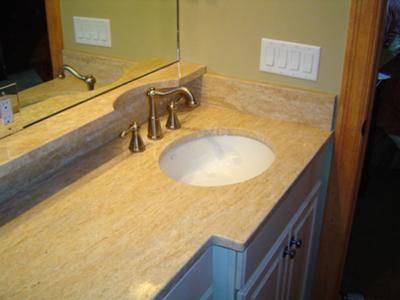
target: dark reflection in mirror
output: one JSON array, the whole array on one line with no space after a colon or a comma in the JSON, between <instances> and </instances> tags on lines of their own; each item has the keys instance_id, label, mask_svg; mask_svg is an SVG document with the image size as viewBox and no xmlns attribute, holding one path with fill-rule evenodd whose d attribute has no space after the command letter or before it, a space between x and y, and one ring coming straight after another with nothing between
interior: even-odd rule
<instances>
[{"instance_id":1,"label":"dark reflection in mirror","mask_svg":"<svg viewBox=\"0 0 400 300\"><path fill-rule=\"evenodd\" d=\"M0 19L0 87L16 81L19 92L33 86L52 79L52 70L47 29L45 5L43 0L34 0L28 1L17 0L7 3L7 10Z\"/></svg>"}]
</instances>

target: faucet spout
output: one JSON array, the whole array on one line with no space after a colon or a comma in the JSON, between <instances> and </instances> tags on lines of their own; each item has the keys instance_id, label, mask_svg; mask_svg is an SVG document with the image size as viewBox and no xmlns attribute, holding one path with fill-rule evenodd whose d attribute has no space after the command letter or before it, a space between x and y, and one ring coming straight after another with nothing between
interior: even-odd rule
<instances>
[{"instance_id":1,"label":"faucet spout","mask_svg":"<svg viewBox=\"0 0 400 300\"><path fill-rule=\"evenodd\" d=\"M85 82L87 86L89 91L94 90L94 86L96 82L96 80L94 76L89 74L87 75L83 75L81 74L71 66L67 65L62 65L60 69L58 77L61 79L65 78L65 71L67 71L71 74L78 79L83 81Z\"/></svg>"},{"instance_id":2,"label":"faucet spout","mask_svg":"<svg viewBox=\"0 0 400 300\"><path fill-rule=\"evenodd\" d=\"M197 107L199 104L189 89L185 87L179 87L167 91L165 92L159 91L153 88L149 90L148 95L151 96L166 96L175 94L179 94L183 96L186 100L187 105L191 107ZM180 100L178 98L175 102L175 103Z\"/></svg>"},{"instance_id":3,"label":"faucet spout","mask_svg":"<svg viewBox=\"0 0 400 300\"><path fill-rule=\"evenodd\" d=\"M186 99L186 104L190 107L196 107L200 104L195 98L189 89L185 87L180 87L165 91L156 90L155 88L152 88L146 93L149 98L149 106L148 129L148 138L155 140L161 139L163 136L157 110L157 106L156 97L160 97L178 94L182 96ZM182 98L180 97L172 101L173 103L172 108ZM167 127L171 129L168 125Z\"/></svg>"}]
</instances>

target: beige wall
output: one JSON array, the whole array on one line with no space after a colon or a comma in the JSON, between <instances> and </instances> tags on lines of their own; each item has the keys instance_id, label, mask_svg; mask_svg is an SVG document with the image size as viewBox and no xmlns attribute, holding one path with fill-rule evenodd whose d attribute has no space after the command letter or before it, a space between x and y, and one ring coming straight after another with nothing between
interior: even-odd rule
<instances>
[{"instance_id":1,"label":"beige wall","mask_svg":"<svg viewBox=\"0 0 400 300\"><path fill-rule=\"evenodd\" d=\"M135 61L143 61L149 58L167 58L173 60L176 58L176 0L91 0L87 1L79 0L61 0L62 23L64 35L64 48L72 50L78 50L98 54L124 58ZM72 16L107 18L111 20L112 48L89 46L75 43Z\"/></svg>"},{"instance_id":2,"label":"beige wall","mask_svg":"<svg viewBox=\"0 0 400 300\"><path fill-rule=\"evenodd\" d=\"M190 62L201 63L207 65L209 71L238 78L296 86L331 92L339 94L344 55L350 0L184 0L180 0L181 50L182 60ZM308 81L266 73L259 71L260 44L263 37L321 46L321 57L318 81Z\"/></svg>"}]
</instances>

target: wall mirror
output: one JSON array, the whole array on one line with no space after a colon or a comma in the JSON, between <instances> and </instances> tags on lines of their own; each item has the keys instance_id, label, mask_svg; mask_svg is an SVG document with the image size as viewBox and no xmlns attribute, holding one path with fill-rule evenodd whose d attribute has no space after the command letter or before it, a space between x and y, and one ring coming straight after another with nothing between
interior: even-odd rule
<instances>
[{"instance_id":1,"label":"wall mirror","mask_svg":"<svg viewBox=\"0 0 400 300\"><path fill-rule=\"evenodd\" d=\"M177 39L178 7L177 0L94 0L88 1L74 0L13 0L8 6L8 10L1 20L0 33L0 139L69 108L175 62L177 58Z\"/></svg>"}]
</instances>

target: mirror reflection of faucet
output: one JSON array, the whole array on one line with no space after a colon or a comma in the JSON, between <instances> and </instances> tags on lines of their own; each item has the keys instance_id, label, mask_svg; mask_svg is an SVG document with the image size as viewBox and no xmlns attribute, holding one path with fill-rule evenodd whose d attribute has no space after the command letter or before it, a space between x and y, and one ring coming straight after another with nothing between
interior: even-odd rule
<instances>
[{"instance_id":1,"label":"mirror reflection of faucet","mask_svg":"<svg viewBox=\"0 0 400 300\"><path fill-rule=\"evenodd\" d=\"M80 73L71 66L69 65L62 65L60 69L58 77L61 79L64 79L65 77L65 71L67 71L73 75L75 77L85 82L87 86L89 91L94 90L94 86L96 82L96 78L92 75L91 74L85 75L80 74Z\"/></svg>"}]
</instances>

